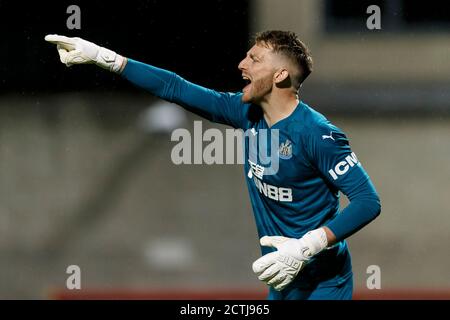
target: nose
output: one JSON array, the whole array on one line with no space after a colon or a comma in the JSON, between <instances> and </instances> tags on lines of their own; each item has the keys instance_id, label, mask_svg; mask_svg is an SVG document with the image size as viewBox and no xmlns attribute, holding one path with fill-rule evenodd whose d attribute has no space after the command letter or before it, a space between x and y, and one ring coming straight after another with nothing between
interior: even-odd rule
<instances>
[{"instance_id":1,"label":"nose","mask_svg":"<svg viewBox=\"0 0 450 320\"><path fill-rule=\"evenodd\" d=\"M246 58L245 58L239 63L238 68L238 69L242 71L246 69Z\"/></svg>"}]
</instances>

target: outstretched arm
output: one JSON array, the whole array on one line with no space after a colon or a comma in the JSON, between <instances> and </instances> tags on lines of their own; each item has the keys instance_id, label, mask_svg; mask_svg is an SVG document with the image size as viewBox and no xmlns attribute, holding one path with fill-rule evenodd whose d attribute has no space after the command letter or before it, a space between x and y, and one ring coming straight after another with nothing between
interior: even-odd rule
<instances>
[{"instance_id":1,"label":"outstretched arm","mask_svg":"<svg viewBox=\"0 0 450 320\"><path fill-rule=\"evenodd\" d=\"M46 35L45 40L57 45L57 49L62 63L69 67L76 64L94 64L113 72L120 74L134 84L165 100L179 104L188 110L212 121L225 124L237 128L245 128L245 114L247 106L241 102L241 94L218 92L189 82L174 73L124 57L112 51L80 38L73 38L57 35Z\"/></svg>"},{"instance_id":2,"label":"outstretched arm","mask_svg":"<svg viewBox=\"0 0 450 320\"><path fill-rule=\"evenodd\" d=\"M132 83L165 100L179 104L188 110L209 120L229 125L236 128L243 128L245 106L241 101L241 94L226 93L220 92L203 87L190 82L184 79L175 73L133 60L134 59L127 59L126 65L123 69L121 75Z\"/></svg>"}]
</instances>

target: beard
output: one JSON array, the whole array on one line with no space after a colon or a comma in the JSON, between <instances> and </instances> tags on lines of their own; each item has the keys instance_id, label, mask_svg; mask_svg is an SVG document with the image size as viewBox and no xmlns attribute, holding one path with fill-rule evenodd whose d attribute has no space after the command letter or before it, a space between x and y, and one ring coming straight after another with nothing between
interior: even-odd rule
<instances>
[{"instance_id":1,"label":"beard","mask_svg":"<svg viewBox=\"0 0 450 320\"><path fill-rule=\"evenodd\" d=\"M269 94L272 90L272 74L267 76L253 81L243 89L242 103L253 103L257 104L265 98L267 94Z\"/></svg>"}]
</instances>

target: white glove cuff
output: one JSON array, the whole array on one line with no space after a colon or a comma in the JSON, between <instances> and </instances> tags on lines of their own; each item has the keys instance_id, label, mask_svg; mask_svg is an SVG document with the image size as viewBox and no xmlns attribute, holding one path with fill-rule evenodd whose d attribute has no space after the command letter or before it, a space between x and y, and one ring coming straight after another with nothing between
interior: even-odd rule
<instances>
[{"instance_id":1,"label":"white glove cuff","mask_svg":"<svg viewBox=\"0 0 450 320\"><path fill-rule=\"evenodd\" d=\"M98 54L96 58L96 64L103 68L107 69L112 72L119 73L120 70L124 61L124 57L118 54L111 50L104 48L105 47L100 47Z\"/></svg>"},{"instance_id":2,"label":"white glove cuff","mask_svg":"<svg viewBox=\"0 0 450 320\"><path fill-rule=\"evenodd\" d=\"M324 249L328 246L328 242L326 233L324 229L323 228L319 228L311 231L305 234L300 240L302 240L305 242L306 246L309 250L303 253L310 258Z\"/></svg>"}]
</instances>

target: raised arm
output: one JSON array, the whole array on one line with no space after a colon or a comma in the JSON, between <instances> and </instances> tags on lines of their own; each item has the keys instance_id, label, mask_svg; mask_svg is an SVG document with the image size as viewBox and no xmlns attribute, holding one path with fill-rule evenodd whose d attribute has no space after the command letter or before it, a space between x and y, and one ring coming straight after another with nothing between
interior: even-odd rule
<instances>
[{"instance_id":1,"label":"raised arm","mask_svg":"<svg viewBox=\"0 0 450 320\"><path fill-rule=\"evenodd\" d=\"M212 121L229 125L235 128L244 128L244 114L246 107L241 101L241 94L227 93L215 91L192 83L184 79L175 73L146 64L128 58L126 64L121 75L134 84L165 100L179 104L188 110L207 119Z\"/></svg>"},{"instance_id":2,"label":"raised arm","mask_svg":"<svg viewBox=\"0 0 450 320\"><path fill-rule=\"evenodd\" d=\"M94 64L121 75L134 84L165 100L179 104L190 111L212 121L229 125L235 128L245 128L245 115L248 105L241 103L241 94L218 92L189 82L172 72L165 70L124 57L108 49L99 46L93 43L77 37L72 38L58 35L46 35L45 40L57 45L57 49L62 63L69 67L76 64Z\"/></svg>"}]
</instances>

